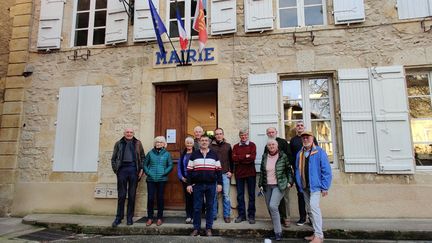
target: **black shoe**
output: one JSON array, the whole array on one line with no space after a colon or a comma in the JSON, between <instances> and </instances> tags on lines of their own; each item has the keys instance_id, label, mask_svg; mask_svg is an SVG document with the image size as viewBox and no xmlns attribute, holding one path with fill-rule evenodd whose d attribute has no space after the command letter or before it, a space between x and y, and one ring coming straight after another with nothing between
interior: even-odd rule
<instances>
[{"instance_id":1,"label":"black shoe","mask_svg":"<svg viewBox=\"0 0 432 243\"><path fill-rule=\"evenodd\" d=\"M306 222L307 221L303 219L299 219L296 223L296 225L301 226L305 224Z\"/></svg>"},{"instance_id":2,"label":"black shoe","mask_svg":"<svg viewBox=\"0 0 432 243\"><path fill-rule=\"evenodd\" d=\"M235 223L239 223L243 221L245 221L247 220L243 217L240 216L235 219Z\"/></svg>"},{"instance_id":3,"label":"black shoe","mask_svg":"<svg viewBox=\"0 0 432 243\"><path fill-rule=\"evenodd\" d=\"M118 226L121 222L121 220L116 220L118 219L114 220L113 224L112 222L112 227L114 227L114 228Z\"/></svg>"},{"instance_id":4,"label":"black shoe","mask_svg":"<svg viewBox=\"0 0 432 243\"><path fill-rule=\"evenodd\" d=\"M254 218L249 218L249 221L248 219L249 224L255 224L256 222Z\"/></svg>"},{"instance_id":5,"label":"black shoe","mask_svg":"<svg viewBox=\"0 0 432 243\"><path fill-rule=\"evenodd\" d=\"M127 223L127 225L133 225L133 221L132 220L128 220Z\"/></svg>"},{"instance_id":6,"label":"black shoe","mask_svg":"<svg viewBox=\"0 0 432 243\"><path fill-rule=\"evenodd\" d=\"M275 233L275 235L269 238L272 240L279 241L283 240L282 239L282 233Z\"/></svg>"}]
</instances>

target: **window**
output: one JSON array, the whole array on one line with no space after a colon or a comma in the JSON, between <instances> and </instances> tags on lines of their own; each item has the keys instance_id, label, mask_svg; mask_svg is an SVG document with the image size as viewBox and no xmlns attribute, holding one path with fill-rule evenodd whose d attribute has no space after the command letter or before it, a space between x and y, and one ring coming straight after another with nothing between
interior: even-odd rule
<instances>
[{"instance_id":1,"label":"window","mask_svg":"<svg viewBox=\"0 0 432 243\"><path fill-rule=\"evenodd\" d=\"M73 42L73 46L88 46L101 44L105 44L106 17L107 13L107 0L76 0L75 10L74 19L75 17L72 38Z\"/></svg>"},{"instance_id":2,"label":"window","mask_svg":"<svg viewBox=\"0 0 432 243\"><path fill-rule=\"evenodd\" d=\"M181 17L184 22L184 26L188 36L192 33L192 36L196 36L199 34L193 28L193 24L195 11L197 3L197 1L193 0L177 0L177 5L179 9ZM176 1L171 0L167 0L169 5L168 14L167 13L168 24L167 28L168 28L170 38L174 38L179 37L177 21L176 14ZM207 24L207 6L204 10L204 14L206 19ZM203 1L203 4L206 5L206 1Z\"/></svg>"},{"instance_id":3,"label":"window","mask_svg":"<svg viewBox=\"0 0 432 243\"><path fill-rule=\"evenodd\" d=\"M409 72L406 76L408 100L411 125L411 132L413 143L414 155L416 163L416 166L430 166L432 169L432 91L432 72Z\"/></svg>"},{"instance_id":4,"label":"window","mask_svg":"<svg viewBox=\"0 0 432 243\"><path fill-rule=\"evenodd\" d=\"M334 137L334 121L331 91L331 79L324 77L317 77L315 78L287 79L282 79L283 118L285 133L285 138L288 140L295 135L295 123L298 121L303 121L305 125L306 130L311 130L316 138L320 147L322 147L327 153L329 157L329 160L333 165L336 158L334 151L335 146Z\"/></svg>"},{"instance_id":5,"label":"window","mask_svg":"<svg viewBox=\"0 0 432 243\"><path fill-rule=\"evenodd\" d=\"M424 17L431 16L432 16L432 0L397 0L397 6L399 18L400 19L422 18Z\"/></svg>"},{"instance_id":6,"label":"window","mask_svg":"<svg viewBox=\"0 0 432 243\"><path fill-rule=\"evenodd\" d=\"M279 27L284 28L305 26L320 25L326 25L325 4L325 0L278 0Z\"/></svg>"}]
</instances>

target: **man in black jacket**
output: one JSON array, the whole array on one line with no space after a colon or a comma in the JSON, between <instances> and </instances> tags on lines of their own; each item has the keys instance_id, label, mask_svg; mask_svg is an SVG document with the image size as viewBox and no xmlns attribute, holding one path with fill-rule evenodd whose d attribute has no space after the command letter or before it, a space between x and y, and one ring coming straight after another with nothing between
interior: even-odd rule
<instances>
[{"instance_id":1,"label":"man in black jacket","mask_svg":"<svg viewBox=\"0 0 432 243\"><path fill-rule=\"evenodd\" d=\"M145 156L142 144L139 140L134 137L134 132L132 128L126 128L124 131L124 135L114 146L111 162L112 168L117 177L117 184L118 198L116 218L112 224L112 227L117 227L121 222L124 217L124 207L127 193L128 197L127 214L127 225L132 225L135 206L135 200L137 185L143 174L143 167L142 167Z\"/></svg>"},{"instance_id":2,"label":"man in black jacket","mask_svg":"<svg viewBox=\"0 0 432 243\"><path fill-rule=\"evenodd\" d=\"M289 189L287 189L285 193L284 191L284 196L281 200L279 207L280 216L282 225L285 227L289 227L290 223L289 218ZM270 127L266 129L267 138L271 139L275 139L277 141L279 150L283 152L287 155L288 159L290 157L290 153L289 146L286 140L277 136L277 129L274 127ZM265 146L264 151L264 153L267 153L267 146Z\"/></svg>"}]
</instances>

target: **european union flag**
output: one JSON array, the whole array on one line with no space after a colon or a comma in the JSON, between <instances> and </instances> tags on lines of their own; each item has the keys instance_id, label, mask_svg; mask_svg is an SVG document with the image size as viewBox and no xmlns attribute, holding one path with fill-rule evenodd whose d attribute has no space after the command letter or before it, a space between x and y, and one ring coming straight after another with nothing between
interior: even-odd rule
<instances>
[{"instance_id":1,"label":"european union flag","mask_svg":"<svg viewBox=\"0 0 432 243\"><path fill-rule=\"evenodd\" d=\"M156 36L159 47L162 55L165 56L166 53L164 47L161 37L161 36L163 33L167 33L166 26L165 28L164 24L156 10L152 0L149 0L149 5L153 23Z\"/></svg>"}]
</instances>

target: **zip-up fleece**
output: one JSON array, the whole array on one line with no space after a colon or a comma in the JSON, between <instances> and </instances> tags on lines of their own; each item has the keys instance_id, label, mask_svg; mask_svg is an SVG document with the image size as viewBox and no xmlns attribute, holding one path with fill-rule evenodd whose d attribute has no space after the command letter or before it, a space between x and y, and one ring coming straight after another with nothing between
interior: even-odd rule
<instances>
[{"instance_id":1,"label":"zip-up fleece","mask_svg":"<svg viewBox=\"0 0 432 243\"><path fill-rule=\"evenodd\" d=\"M214 151L210 149L205 157L200 150L197 150L192 153L189 160L187 168L187 179L188 185L199 183L213 183L217 182L218 185L222 185L221 165L217 155Z\"/></svg>"}]
</instances>

